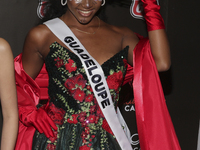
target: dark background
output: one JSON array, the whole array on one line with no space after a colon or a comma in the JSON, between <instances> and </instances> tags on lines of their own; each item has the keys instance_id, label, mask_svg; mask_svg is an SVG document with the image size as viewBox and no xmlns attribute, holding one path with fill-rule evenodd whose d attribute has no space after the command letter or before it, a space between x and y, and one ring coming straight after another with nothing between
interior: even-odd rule
<instances>
[{"instance_id":1,"label":"dark background","mask_svg":"<svg viewBox=\"0 0 200 150\"><path fill-rule=\"evenodd\" d=\"M199 42L200 28L199 30L200 23L199 19L200 9L199 10L200 2L197 0L193 1L183 0L160 0L161 9L161 13L164 19L167 33L170 42L172 65L170 70L160 74L166 98L169 111L181 146L182 150L197 150L197 143L200 103L199 97L200 89L200 66L200 46ZM12 48L14 56L17 56L22 51L23 43L25 37L30 28L36 25L38 21L37 10L38 0L0 0L0 36L6 39L10 44ZM104 9L105 19L110 23L116 25L129 27L134 31L144 36L147 36L145 22L142 20L135 19L130 15L129 8L126 4L132 3L130 0L125 0L125 5L121 6L115 4L107 5Z\"/></svg>"}]
</instances>

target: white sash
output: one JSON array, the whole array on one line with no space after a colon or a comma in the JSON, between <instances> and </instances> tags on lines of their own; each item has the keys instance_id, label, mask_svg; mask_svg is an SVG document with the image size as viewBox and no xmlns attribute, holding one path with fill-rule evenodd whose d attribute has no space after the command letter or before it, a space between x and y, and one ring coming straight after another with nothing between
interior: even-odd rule
<instances>
[{"instance_id":1,"label":"white sash","mask_svg":"<svg viewBox=\"0 0 200 150\"><path fill-rule=\"evenodd\" d=\"M63 21L58 18L55 18L44 23L52 32L55 35L73 52L78 56L82 63L86 72L87 76L89 80L94 93L100 107L109 125L119 144L122 150L132 150L132 148L128 138L127 137L118 119L112 100L107 83L105 78L104 73L101 67L98 63L87 51L81 43L76 37L73 33Z\"/></svg>"}]
</instances>

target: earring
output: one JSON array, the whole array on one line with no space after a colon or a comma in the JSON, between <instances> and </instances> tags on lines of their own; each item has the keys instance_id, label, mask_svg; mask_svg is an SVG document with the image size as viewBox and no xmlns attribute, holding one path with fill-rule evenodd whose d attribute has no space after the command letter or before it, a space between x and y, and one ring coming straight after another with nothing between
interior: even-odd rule
<instances>
[{"instance_id":1,"label":"earring","mask_svg":"<svg viewBox=\"0 0 200 150\"><path fill-rule=\"evenodd\" d=\"M105 0L101 0L104 2L100 5L103 6L105 5Z\"/></svg>"},{"instance_id":2,"label":"earring","mask_svg":"<svg viewBox=\"0 0 200 150\"><path fill-rule=\"evenodd\" d=\"M61 0L61 5L64 6L67 4L67 0L65 0L65 2L62 1L64 0Z\"/></svg>"}]
</instances>

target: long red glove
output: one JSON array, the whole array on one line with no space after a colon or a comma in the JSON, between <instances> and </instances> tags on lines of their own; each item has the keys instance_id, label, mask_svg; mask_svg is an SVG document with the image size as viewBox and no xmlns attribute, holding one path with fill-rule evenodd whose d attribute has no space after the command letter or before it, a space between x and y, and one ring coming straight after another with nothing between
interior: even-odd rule
<instances>
[{"instance_id":1,"label":"long red glove","mask_svg":"<svg viewBox=\"0 0 200 150\"><path fill-rule=\"evenodd\" d=\"M143 2L143 6L145 14L144 15L146 22L147 26L147 30L149 31L161 29L165 29L165 27L163 19L160 13L159 14L160 8L160 7L161 6L157 5L157 1L155 0L140 0Z\"/></svg>"},{"instance_id":2,"label":"long red glove","mask_svg":"<svg viewBox=\"0 0 200 150\"><path fill-rule=\"evenodd\" d=\"M57 130L57 128L55 124L43 109L44 108L40 108L36 110L35 110L29 114L26 118L26 121L24 123L25 125L30 126L32 125L33 126L41 133L44 133L47 138L52 137L54 137L55 136L51 128L51 127L55 130Z\"/></svg>"}]
</instances>

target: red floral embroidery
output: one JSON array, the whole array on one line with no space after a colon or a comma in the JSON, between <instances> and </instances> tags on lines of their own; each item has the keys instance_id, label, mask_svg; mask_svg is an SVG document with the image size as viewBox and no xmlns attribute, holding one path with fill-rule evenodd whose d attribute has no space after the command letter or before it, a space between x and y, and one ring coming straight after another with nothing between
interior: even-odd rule
<instances>
[{"instance_id":1,"label":"red floral embroidery","mask_svg":"<svg viewBox=\"0 0 200 150\"><path fill-rule=\"evenodd\" d=\"M87 97L85 99L86 102L92 102L94 97L93 94L91 94L87 95Z\"/></svg>"},{"instance_id":2,"label":"red floral embroidery","mask_svg":"<svg viewBox=\"0 0 200 150\"><path fill-rule=\"evenodd\" d=\"M67 70L68 70L70 74L72 71L76 71L77 67L73 60L71 58L70 60L69 58L68 63L65 64L66 71Z\"/></svg>"},{"instance_id":3,"label":"red floral embroidery","mask_svg":"<svg viewBox=\"0 0 200 150\"><path fill-rule=\"evenodd\" d=\"M88 85L86 88L90 91L93 92L92 87Z\"/></svg>"},{"instance_id":4,"label":"red floral embroidery","mask_svg":"<svg viewBox=\"0 0 200 150\"><path fill-rule=\"evenodd\" d=\"M108 132L109 133L113 135L113 133L110 127L105 119L103 121L102 128Z\"/></svg>"},{"instance_id":5,"label":"red floral embroidery","mask_svg":"<svg viewBox=\"0 0 200 150\"><path fill-rule=\"evenodd\" d=\"M67 119L67 122L71 124L77 124L79 122L77 120L78 114L73 114L72 117L72 119L68 118L70 119Z\"/></svg>"},{"instance_id":6,"label":"red floral embroidery","mask_svg":"<svg viewBox=\"0 0 200 150\"><path fill-rule=\"evenodd\" d=\"M98 122L99 118L100 117L96 116L95 123L96 125Z\"/></svg>"},{"instance_id":7,"label":"red floral embroidery","mask_svg":"<svg viewBox=\"0 0 200 150\"><path fill-rule=\"evenodd\" d=\"M53 60L56 61L56 64L55 64L57 68L61 67L63 64L64 66L63 59L61 59L58 57L55 59Z\"/></svg>"},{"instance_id":8,"label":"red floral embroidery","mask_svg":"<svg viewBox=\"0 0 200 150\"><path fill-rule=\"evenodd\" d=\"M85 98L85 94L84 91L83 91L78 88L79 89L76 89L73 95L74 99L79 100L77 101L83 102L84 98Z\"/></svg>"},{"instance_id":9,"label":"red floral embroidery","mask_svg":"<svg viewBox=\"0 0 200 150\"><path fill-rule=\"evenodd\" d=\"M85 122L85 117L84 116L80 116L79 119L79 120L81 123Z\"/></svg>"},{"instance_id":10,"label":"red floral embroidery","mask_svg":"<svg viewBox=\"0 0 200 150\"><path fill-rule=\"evenodd\" d=\"M86 119L90 122L88 123L94 123L96 119L96 116L95 115L91 115Z\"/></svg>"},{"instance_id":11,"label":"red floral embroidery","mask_svg":"<svg viewBox=\"0 0 200 150\"><path fill-rule=\"evenodd\" d=\"M90 129L89 127L85 127L85 133L87 134L91 133L90 132L89 133Z\"/></svg>"},{"instance_id":12,"label":"red floral embroidery","mask_svg":"<svg viewBox=\"0 0 200 150\"><path fill-rule=\"evenodd\" d=\"M67 89L69 89L70 93L74 96L75 99L80 101L81 103L84 100L85 96L84 90L83 92L82 90L85 86L86 85L86 81L80 73L79 75L72 77L66 80L66 82L64 84Z\"/></svg>"},{"instance_id":13,"label":"red floral embroidery","mask_svg":"<svg viewBox=\"0 0 200 150\"><path fill-rule=\"evenodd\" d=\"M86 145L79 147L79 150L91 150L89 149L91 148Z\"/></svg>"},{"instance_id":14,"label":"red floral embroidery","mask_svg":"<svg viewBox=\"0 0 200 150\"><path fill-rule=\"evenodd\" d=\"M97 107L96 114L100 117L104 117L104 116L98 104Z\"/></svg>"},{"instance_id":15,"label":"red floral embroidery","mask_svg":"<svg viewBox=\"0 0 200 150\"><path fill-rule=\"evenodd\" d=\"M94 113L96 110L96 105L92 105L94 106L90 106L90 111L89 109L90 113Z\"/></svg>"},{"instance_id":16,"label":"red floral embroidery","mask_svg":"<svg viewBox=\"0 0 200 150\"><path fill-rule=\"evenodd\" d=\"M112 75L108 76L106 80L107 80L108 85L110 89L118 90L118 89L123 78L123 74L120 70L117 74L115 71Z\"/></svg>"},{"instance_id":17,"label":"red floral embroidery","mask_svg":"<svg viewBox=\"0 0 200 150\"><path fill-rule=\"evenodd\" d=\"M87 125L87 123L85 121L81 123L82 128L83 127L86 127Z\"/></svg>"},{"instance_id":18,"label":"red floral embroidery","mask_svg":"<svg viewBox=\"0 0 200 150\"><path fill-rule=\"evenodd\" d=\"M53 144L57 139L57 134L58 132L57 131L53 131L55 136L56 137L50 137L49 139Z\"/></svg>"},{"instance_id":19,"label":"red floral embroidery","mask_svg":"<svg viewBox=\"0 0 200 150\"><path fill-rule=\"evenodd\" d=\"M83 131L81 134L82 139L85 139L87 136L87 134Z\"/></svg>"},{"instance_id":20,"label":"red floral embroidery","mask_svg":"<svg viewBox=\"0 0 200 150\"><path fill-rule=\"evenodd\" d=\"M53 120L55 124L62 125L64 120L65 111L61 108L57 108L53 103L50 103L48 109L47 108L47 113L52 120Z\"/></svg>"},{"instance_id":21,"label":"red floral embroidery","mask_svg":"<svg viewBox=\"0 0 200 150\"><path fill-rule=\"evenodd\" d=\"M87 115L86 112L83 112L79 113L79 116L85 117Z\"/></svg>"},{"instance_id":22,"label":"red floral embroidery","mask_svg":"<svg viewBox=\"0 0 200 150\"><path fill-rule=\"evenodd\" d=\"M55 150L56 149L56 145L52 144L47 144L47 145L46 149L49 150Z\"/></svg>"}]
</instances>

